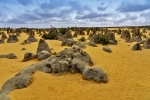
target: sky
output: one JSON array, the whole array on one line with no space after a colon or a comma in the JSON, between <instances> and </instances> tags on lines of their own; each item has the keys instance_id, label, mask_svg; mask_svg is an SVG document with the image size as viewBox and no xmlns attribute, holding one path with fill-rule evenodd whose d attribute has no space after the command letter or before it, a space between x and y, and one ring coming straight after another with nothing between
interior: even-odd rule
<instances>
[{"instance_id":1,"label":"sky","mask_svg":"<svg viewBox=\"0 0 150 100\"><path fill-rule=\"evenodd\" d=\"M18 28L22 27L37 28L49 28L51 24L54 27L75 27L73 26L82 27L102 27L117 26L146 25L150 25L150 0L0 0L0 27L7 27Z\"/></svg>"}]
</instances>

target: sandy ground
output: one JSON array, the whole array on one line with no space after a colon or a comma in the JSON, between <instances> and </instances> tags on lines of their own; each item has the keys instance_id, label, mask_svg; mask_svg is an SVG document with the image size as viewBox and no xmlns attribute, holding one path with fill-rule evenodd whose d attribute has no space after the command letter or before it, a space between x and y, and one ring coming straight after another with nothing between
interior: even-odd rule
<instances>
[{"instance_id":1,"label":"sandy ground","mask_svg":"<svg viewBox=\"0 0 150 100\"><path fill-rule=\"evenodd\" d=\"M108 45L112 49L112 53L103 52L102 48L103 46L99 44L98 47L93 47L87 46L85 50L91 57L94 63L94 66L97 66L103 69L107 73L108 77L108 84L100 83L96 83L92 81L83 80L81 74L72 74L70 73L66 75L60 76L54 76L51 74L45 73L38 71L33 74L33 83L29 86L27 88L19 89L13 91L8 95L14 100L150 100L150 57L150 50L144 49L140 51L131 51L131 47L136 43L125 43L124 40L119 38L120 36L116 34L116 39L122 41L115 45ZM24 33L22 33L19 39L20 41L16 43L10 43L0 44L0 54L7 54L12 52L17 55L18 59L8 59L4 58L0 59L0 89L5 81L12 77L16 74L23 68L29 65L37 62L37 60L33 60L26 62L21 62L22 59L25 52L31 52L36 53L36 50L38 43L33 43L26 45L20 45L28 36ZM61 42L56 40L47 40L47 42L51 48L54 48L54 51L58 52L62 50L67 47L60 47ZM27 50L22 51L21 48L25 47ZM35 38L40 38L37 34Z\"/></svg>"}]
</instances>

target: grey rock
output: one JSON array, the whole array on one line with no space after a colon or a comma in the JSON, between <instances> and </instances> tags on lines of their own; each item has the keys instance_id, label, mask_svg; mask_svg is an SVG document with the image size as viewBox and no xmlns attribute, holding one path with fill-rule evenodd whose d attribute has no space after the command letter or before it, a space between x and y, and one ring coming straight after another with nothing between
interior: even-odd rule
<instances>
[{"instance_id":1,"label":"grey rock","mask_svg":"<svg viewBox=\"0 0 150 100\"><path fill-rule=\"evenodd\" d=\"M0 100L11 100L10 97L9 97L5 94L1 94L0 92Z\"/></svg>"},{"instance_id":2,"label":"grey rock","mask_svg":"<svg viewBox=\"0 0 150 100\"><path fill-rule=\"evenodd\" d=\"M38 60L42 60L46 59L52 55L48 52L49 51L44 50L37 54L38 55L37 59L38 57Z\"/></svg>"},{"instance_id":3,"label":"grey rock","mask_svg":"<svg viewBox=\"0 0 150 100\"><path fill-rule=\"evenodd\" d=\"M140 44L138 43L137 43L130 49L135 50L142 50L142 48Z\"/></svg>"},{"instance_id":4,"label":"grey rock","mask_svg":"<svg viewBox=\"0 0 150 100\"><path fill-rule=\"evenodd\" d=\"M109 47L105 46L104 46L102 50L107 51L105 52L111 53L112 51Z\"/></svg>"},{"instance_id":5,"label":"grey rock","mask_svg":"<svg viewBox=\"0 0 150 100\"><path fill-rule=\"evenodd\" d=\"M20 44L22 44L23 45L32 43L28 40L24 40L24 42Z\"/></svg>"},{"instance_id":6,"label":"grey rock","mask_svg":"<svg viewBox=\"0 0 150 100\"><path fill-rule=\"evenodd\" d=\"M44 50L48 51L51 55L51 50L48 44L45 40L41 39L40 38L38 45L36 53L38 53Z\"/></svg>"},{"instance_id":7,"label":"grey rock","mask_svg":"<svg viewBox=\"0 0 150 100\"><path fill-rule=\"evenodd\" d=\"M89 44L88 45L93 47L97 47L96 43L91 41L87 43Z\"/></svg>"},{"instance_id":8,"label":"grey rock","mask_svg":"<svg viewBox=\"0 0 150 100\"><path fill-rule=\"evenodd\" d=\"M102 82L106 83L108 80L107 81L107 76L105 72L101 69L97 67L88 67L83 71L82 76L83 74L83 79L90 80L92 79L93 80L96 82Z\"/></svg>"},{"instance_id":9,"label":"grey rock","mask_svg":"<svg viewBox=\"0 0 150 100\"><path fill-rule=\"evenodd\" d=\"M18 57L13 53L9 53L11 54L7 54L6 57L7 58L12 59L16 59Z\"/></svg>"},{"instance_id":10,"label":"grey rock","mask_svg":"<svg viewBox=\"0 0 150 100\"><path fill-rule=\"evenodd\" d=\"M33 54L34 53L28 52L27 51L24 55L24 59L21 61L24 62L31 60L33 57L32 58Z\"/></svg>"}]
</instances>

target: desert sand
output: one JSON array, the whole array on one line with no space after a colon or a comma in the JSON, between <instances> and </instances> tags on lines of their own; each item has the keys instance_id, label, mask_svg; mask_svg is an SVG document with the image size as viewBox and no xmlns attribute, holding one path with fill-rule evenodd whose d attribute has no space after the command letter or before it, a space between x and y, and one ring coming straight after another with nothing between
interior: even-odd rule
<instances>
[{"instance_id":1,"label":"desert sand","mask_svg":"<svg viewBox=\"0 0 150 100\"><path fill-rule=\"evenodd\" d=\"M97 83L93 81L82 80L82 75L77 73L73 74L70 73L65 75L59 76L55 76L50 73L45 73L38 71L33 74L33 82L28 87L21 89L17 89L13 91L8 96L13 100L69 100L150 100L150 57L150 49L143 49L139 51L132 51L131 48L135 43L135 42L130 43L126 43L125 40L121 39L119 35L115 34L116 40L120 40L117 45L107 45L112 49L112 53L107 53L102 50L103 46L104 45L98 44L98 47L93 47L87 46L86 49L82 49L90 55L94 63L94 66L98 66L106 72L108 76L108 83ZM38 62L37 60L32 60L25 62L21 62L23 58L25 52L29 52L36 53L38 42L33 43L25 45L20 44L29 36L25 34L27 33L22 33L18 43L8 43L0 44L0 54L4 54L13 53L17 55L17 59L13 59L1 58L0 61L0 90L5 81L12 77L16 74L23 68L31 64ZM50 47L54 49L53 51L58 52L62 50L68 46L60 46L62 41L54 40L46 40ZM40 39L40 38L36 33L36 38ZM25 47L28 50L20 50Z\"/></svg>"}]
</instances>

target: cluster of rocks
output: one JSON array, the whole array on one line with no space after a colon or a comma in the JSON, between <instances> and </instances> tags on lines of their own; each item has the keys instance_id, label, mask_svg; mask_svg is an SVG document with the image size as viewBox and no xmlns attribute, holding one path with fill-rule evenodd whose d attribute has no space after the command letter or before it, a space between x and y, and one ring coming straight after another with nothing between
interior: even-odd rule
<instances>
[{"instance_id":1,"label":"cluster of rocks","mask_svg":"<svg viewBox=\"0 0 150 100\"><path fill-rule=\"evenodd\" d=\"M82 74L82 78L86 80L93 80L96 82L102 82L106 83L107 81L107 76L105 72L101 69L99 67L93 66L93 62L90 56L78 46L73 46L70 48L66 48L58 53L57 55L49 57L46 59L39 62L35 64L33 64L24 68L17 74L12 78L9 79L4 83L0 92L0 98L2 98L5 100L10 100L10 99L7 95L12 91L15 89L18 89L26 87L30 84L32 83L32 74L36 72L36 71L40 71L48 73L51 73L55 75L62 75L68 73L68 72L73 73L80 73ZM36 51L40 52L42 50L40 49Z\"/></svg>"},{"instance_id":2,"label":"cluster of rocks","mask_svg":"<svg viewBox=\"0 0 150 100\"><path fill-rule=\"evenodd\" d=\"M7 54L0 54L0 58L7 58L12 59L16 59L17 57L14 53L11 53Z\"/></svg>"},{"instance_id":3,"label":"cluster of rocks","mask_svg":"<svg viewBox=\"0 0 150 100\"><path fill-rule=\"evenodd\" d=\"M35 38L35 32L33 31L29 31L27 34L30 36L20 44L23 44L21 45L30 44L32 42L38 42L38 39Z\"/></svg>"},{"instance_id":4,"label":"cluster of rocks","mask_svg":"<svg viewBox=\"0 0 150 100\"><path fill-rule=\"evenodd\" d=\"M142 40L141 36L142 38L142 34L140 33L140 29L137 27L135 27L132 32L133 32L132 36L132 38L130 33L129 30L126 30L122 31L121 38L125 39L127 43L128 42L138 42Z\"/></svg>"},{"instance_id":5,"label":"cluster of rocks","mask_svg":"<svg viewBox=\"0 0 150 100\"><path fill-rule=\"evenodd\" d=\"M24 62L34 59L43 60L51 56L52 52L50 51L53 49L49 48L49 47L47 43L44 41L46 40L40 39L38 45L37 49L36 54L30 52L26 52L24 55L24 59L21 61Z\"/></svg>"}]
</instances>

